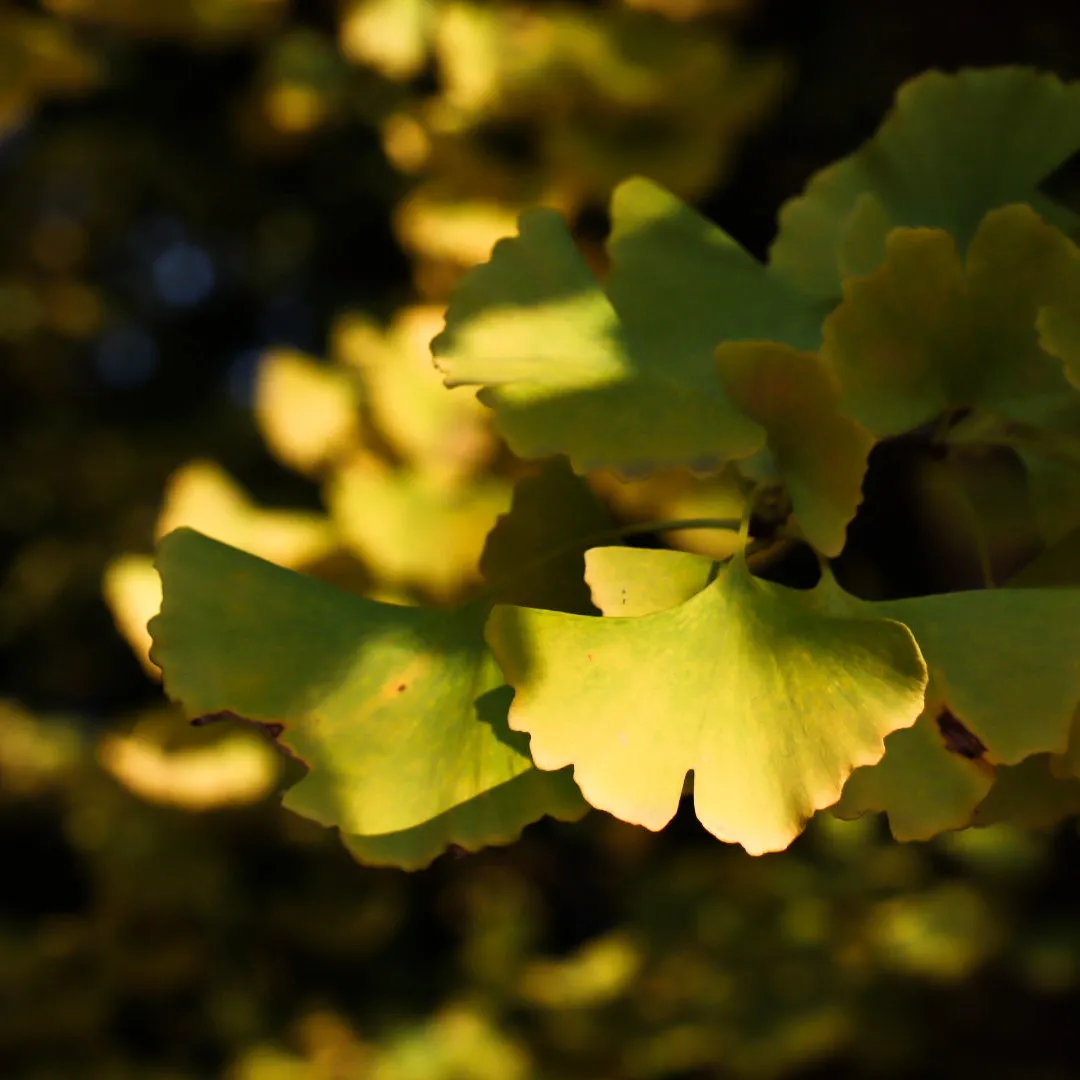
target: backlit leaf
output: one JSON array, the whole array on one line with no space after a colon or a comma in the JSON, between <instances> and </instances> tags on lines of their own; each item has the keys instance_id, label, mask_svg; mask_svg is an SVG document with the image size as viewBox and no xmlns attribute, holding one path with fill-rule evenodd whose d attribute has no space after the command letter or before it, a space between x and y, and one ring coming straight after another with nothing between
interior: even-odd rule
<instances>
[{"instance_id":1,"label":"backlit leaf","mask_svg":"<svg viewBox=\"0 0 1080 1080\"><path fill-rule=\"evenodd\" d=\"M279 741L308 766L309 772L285 796L286 807L347 834L375 835L413 829L531 770L526 740L504 729L508 692L481 635L486 608L472 605L452 610L397 607L360 598L270 564L188 530L178 530L160 543L157 564L165 587L162 613L153 621L154 659L163 668L166 690L193 717L226 711L259 723L282 725ZM553 807L564 806L567 800L555 781ZM471 820L468 835L451 840L468 843L481 827ZM521 820L508 824L507 840L521 827ZM500 826L485 821L489 833Z\"/></svg>"},{"instance_id":2,"label":"backlit leaf","mask_svg":"<svg viewBox=\"0 0 1080 1080\"><path fill-rule=\"evenodd\" d=\"M624 819L654 829L663 827L676 811L687 773L693 769L696 814L708 830L755 853L786 848L813 812L836 801L851 769L880 760L885 735L913 723L922 709L926 672L912 637L905 627L883 619L839 617L816 610L805 595L752 578L740 554L701 592L670 610L633 618L595 618L497 605L488 623L488 638L515 695L510 715L511 728L530 732L533 756L540 768L557 769L573 763L575 779L589 803Z\"/></svg>"},{"instance_id":3,"label":"backlit leaf","mask_svg":"<svg viewBox=\"0 0 1080 1080\"><path fill-rule=\"evenodd\" d=\"M423 824L400 832L365 836L342 833L342 842L359 861L373 865L389 865L408 870L423 868L450 846L471 853L489 846L509 844L516 840L525 826L547 815L562 821L578 821L590 809L573 780L569 768L550 773L531 767L522 774L459 805Z\"/></svg>"},{"instance_id":4,"label":"backlit leaf","mask_svg":"<svg viewBox=\"0 0 1080 1080\"><path fill-rule=\"evenodd\" d=\"M535 210L522 215L519 236L499 242L489 262L468 274L451 299L445 332L433 342L432 349L448 386L480 385L480 398L495 410L497 424L516 454L532 458L565 452L577 471L610 466L629 473L684 464L703 471L751 453L762 445L763 431L728 402L714 362L714 349L723 340L775 339L803 348L817 347L821 311L776 280L730 238L671 195L648 181L634 178L618 187L612 202L611 271L604 290L577 251L562 219L549 210Z\"/></svg>"},{"instance_id":5,"label":"backlit leaf","mask_svg":"<svg viewBox=\"0 0 1080 1080\"><path fill-rule=\"evenodd\" d=\"M592 600L605 616L630 617L652 614L676 607L700 592L715 578L720 565L707 558L693 553L660 549L640 549L621 546L591 548L585 555L585 578L591 591Z\"/></svg>"}]
</instances>

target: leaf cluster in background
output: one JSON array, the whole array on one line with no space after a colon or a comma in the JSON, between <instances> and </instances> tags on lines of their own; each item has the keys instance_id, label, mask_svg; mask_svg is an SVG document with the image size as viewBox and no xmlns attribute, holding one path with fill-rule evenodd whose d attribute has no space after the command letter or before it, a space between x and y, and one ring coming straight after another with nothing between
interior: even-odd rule
<instances>
[{"instance_id":1,"label":"leaf cluster in background","mask_svg":"<svg viewBox=\"0 0 1080 1080\"><path fill-rule=\"evenodd\" d=\"M6 778L0 813L50 854L49 878L12 874L3 880L0 956L5 974L0 1039L10 1076L227 1078L231 1080L505 1077L681 1077L691 1070L747 1077L798 1075L808 1061L901 1077L933 1060L940 1069L993 1068L1016 1053L1008 1026L959 1043L975 1017L997 1009L1058 1045L1080 969L1080 940L1071 917L1077 887L1055 880L1051 837L1007 826L964 832L930 846L883 844L869 822L821 821L784 857L759 859L694 838L685 817L677 824L681 844L596 814L579 824L532 832L516 847L448 861L412 877L355 864L328 831L275 808L283 761L254 729L185 728L172 711L155 710L101 737L57 717L35 718L9 703L2 708L0 763ZM1075 857L1076 839L1061 837L1059 856Z\"/></svg>"}]
</instances>

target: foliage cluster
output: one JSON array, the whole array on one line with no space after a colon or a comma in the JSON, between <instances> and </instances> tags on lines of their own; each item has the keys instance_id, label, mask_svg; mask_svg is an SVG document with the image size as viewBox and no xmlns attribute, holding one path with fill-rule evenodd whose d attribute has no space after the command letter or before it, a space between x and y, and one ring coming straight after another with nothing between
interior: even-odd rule
<instances>
[{"instance_id":1,"label":"foliage cluster","mask_svg":"<svg viewBox=\"0 0 1080 1080\"><path fill-rule=\"evenodd\" d=\"M125 716L119 702L158 696L113 642L97 595L104 560L184 525L381 604L439 608L494 600L596 614L597 559L668 557L672 552L592 553L584 582L584 539L676 549L666 578L694 589L742 547L749 487L758 484L745 559L755 579L806 591L817 562L785 522L791 492L746 467L764 455L706 476L668 467L629 481L610 470L587 470L585 488L557 462L543 470L512 455L467 387L447 392L429 363L428 342L440 327L447 291L531 205L547 206L571 224L579 252L606 285L607 252L596 242L596 206L623 175L641 173L694 201L726 176L742 138L775 104L784 74L774 57L754 58L731 44L744 0L628 0L606 6L268 0L0 2L0 423L7 439L0 501L10 571L0 580L4 688L78 715L32 716L0 705L0 836L20 857L17 872L0 875L0 1056L13 1075L232 1079L801 1075L812 1061L926 1075L1054 1068L1054 1023L1070 1033L1079 952L1069 836L1030 835L1008 825L945 834L929 846L886 844L867 816L851 823L820 813L784 856L751 860L740 850L702 841L688 804L664 834L634 828L602 813L527 829L521 842L406 876L353 863L331 832L280 812L276 793L303 777L255 731L238 723L189 728L163 707ZM944 458L921 430L877 439L863 485L865 501L831 565L836 581L871 603L982 587L987 569L997 583L1047 548L1055 513L1069 505L1068 487L1048 488L1042 518L1028 512L1034 490L1031 464L1003 440ZM902 24L875 4L837 19L811 76L786 103L786 131L718 217L745 236L768 197L749 200L745 187L788 194L827 146L851 145L905 72L950 56L950 28L934 13L906 49L920 4L905 5ZM1045 783L1045 757L1000 767L978 817L1048 824L1072 808L1072 783ZM1069 18L1048 38L1035 19L998 25L989 9L965 30L959 56L986 58L985 36L1065 73L1072 59ZM106 575L107 597L150 676L146 625L161 585L148 559L118 559ZM446 821L389 838L355 837L355 851L368 860L419 863L440 847ZM1069 539L1024 572L1035 585L1071 579ZM502 760L512 771L527 746L487 695L480 714L512 743ZM256 421L266 446L295 474L271 468L249 428L246 375L254 352ZM946 744L980 758L971 732L943 715ZM656 531L650 525L696 518L727 527ZM535 778L499 785L504 795L536 799ZM411 255L414 301L386 319L403 292ZM364 309L337 317L327 348L320 327L346 304ZM971 799L971 789L938 785L929 795ZM163 476L178 470L154 527ZM985 786L986 759L960 775ZM464 821L474 837L493 799ZM273 636L264 609L256 608L262 638Z\"/></svg>"},{"instance_id":2,"label":"foliage cluster","mask_svg":"<svg viewBox=\"0 0 1080 1080\"><path fill-rule=\"evenodd\" d=\"M730 557L597 545L612 533L604 507L558 457L518 484L513 504L492 529L478 564L486 586L457 607L425 607L352 596L182 529L164 538L157 554L165 602L150 628L167 690L195 718L230 715L268 726L308 770L285 796L286 806L339 831L359 859L416 867L452 844L467 850L511 838L544 813L571 820L592 806L653 830L665 826L691 786L698 818L712 834L757 853L785 848L819 809L847 816L885 810L896 837L919 840L971 824L1066 815L1080 794L1072 723L1080 700L1076 637L1080 597L1063 568L1080 515L1077 466L1080 270L1076 214L1042 193L1038 184L1080 148L1080 86L1020 68L927 75L909 84L874 139L818 176L780 213L780 229L765 265L653 181L628 180L613 194L607 270L597 278L556 212L533 210L456 289L432 351L449 387L477 385L511 451L526 461L562 454L579 475L607 469L626 479L674 469L724 476L736 519L653 524L652 530L716 528L732 536ZM898 440L933 457L982 578L977 587L903 596L847 579L848 538L875 450ZM816 555L818 582L798 589L753 573L752 558L779 549ZM998 453L1020 466L1015 502L983 510L967 489L998 480ZM370 527L381 518L375 490L356 501ZM431 543L421 513L395 516ZM387 550L417 547L404 533Z\"/></svg>"}]
</instances>

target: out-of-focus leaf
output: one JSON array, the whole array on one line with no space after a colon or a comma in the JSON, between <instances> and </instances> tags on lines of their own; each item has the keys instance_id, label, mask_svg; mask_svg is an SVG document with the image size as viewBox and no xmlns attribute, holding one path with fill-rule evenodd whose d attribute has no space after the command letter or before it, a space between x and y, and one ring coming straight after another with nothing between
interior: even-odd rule
<instances>
[{"instance_id":1,"label":"out-of-focus leaf","mask_svg":"<svg viewBox=\"0 0 1080 1080\"><path fill-rule=\"evenodd\" d=\"M170 478L155 531L160 538L180 527L196 528L206 535L287 567L298 567L314 562L334 550L339 542L332 523L324 516L310 512L267 510L257 507L240 487L214 462L194 461L181 468Z\"/></svg>"},{"instance_id":2,"label":"out-of-focus leaf","mask_svg":"<svg viewBox=\"0 0 1080 1080\"><path fill-rule=\"evenodd\" d=\"M256 803L268 796L278 781L281 771L281 758L264 739L253 733L236 732L208 746L167 750L139 736L107 735L98 746L98 759L107 772L134 794L147 801L180 807L192 811L204 811L226 806Z\"/></svg>"},{"instance_id":3,"label":"out-of-focus leaf","mask_svg":"<svg viewBox=\"0 0 1080 1080\"><path fill-rule=\"evenodd\" d=\"M268 447L281 462L304 473L315 472L353 446L359 438L359 403L357 389L347 372L321 364L293 350L279 349L268 352L261 361L255 387L255 416Z\"/></svg>"},{"instance_id":4,"label":"out-of-focus leaf","mask_svg":"<svg viewBox=\"0 0 1080 1080\"><path fill-rule=\"evenodd\" d=\"M369 462L357 461L337 473L328 485L326 499L344 541L382 581L397 588L419 588L442 600L453 599L479 580L479 560L486 538L500 515L509 508L513 490L507 482L489 475L457 486L413 470L388 470Z\"/></svg>"},{"instance_id":5,"label":"out-of-focus leaf","mask_svg":"<svg viewBox=\"0 0 1080 1080\"><path fill-rule=\"evenodd\" d=\"M155 679L160 678L160 671L149 657L151 639L147 626L150 619L161 609L161 581L150 556L127 555L116 558L107 566L103 581L103 593L117 626L148 675Z\"/></svg>"}]
</instances>

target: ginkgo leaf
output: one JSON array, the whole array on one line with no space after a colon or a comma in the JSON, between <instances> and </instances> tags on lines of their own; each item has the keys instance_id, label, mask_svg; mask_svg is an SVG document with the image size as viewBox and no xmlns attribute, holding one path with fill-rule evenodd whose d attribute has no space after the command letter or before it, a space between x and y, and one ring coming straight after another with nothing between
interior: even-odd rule
<instances>
[{"instance_id":1,"label":"ginkgo leaf","mask_svg":"<svg viewBox=\"0 0 1080 1080\"><path fill-rule=\"evenodd\" d=\"M1044 451L1037 445L1027 445L1017 448L1017 454L1024 466L1028 491L1039 535L1048 545L1055 545L1080 527L1080 459L1072 461Z\"/></svg>"},{"instance_id":2,"label":"ginkgo leaf","mask_svg":"<svg viewBox=\"0 0 1080 1080\"><path fill-rule=\"evenodd\" d=\"M612 527L612 518L585 481L574 473L563 457L547 462L539 474L523 478L515 487L511 509L500 517L489 534L480 561L480 571L498 602L585 614L596 612L584 576L584 555L589 537Z\"/></svg>"},{"instance_id":3,"label":"ginkgo leaf","mask_svg":"<svg viewBox=\"0 0 1080 1080\"><path fill-rule=\"evenodd\" d=\"M604 287L626 330L656 357L680 342L701 361L722 341L772 340L799 349L815 349L820 342L823 308L797 293L753 257L731 237L664 188L641 177L626 180L615 189L611 203L612 231L607 244L612 266ZM673 367L674 356L664 362Z\"/></svg>"},{"instance_id":4,"label":"ginkgo leaf","mask_svg":"<svg viewBox=\"0 0 1080 1080\"><path fill-rule=\"evenodd\" d=\"M332 523L324 514L300 511L267 510L256 505L244 490L216 462L196 460L188 463L174 473L168 481L161 511L155 526L155 534L159 539L181 527L193 528L224 543L231 544L281 565L296 568L317 562L338 547L339 541Z\"/></svg>"},{"instance_id":5,"label":"ginkgo leaf","mask_svg":"<svg viewBox=\"0 0 1080 1080\"><path fill-rule=\"evenodd\" d=\"M282 726L280 742L308 766L309 772L285 796L285 806L321 823L362 835L400 831L422 824L527 772L532 766L522 737L500 735L497 726L507 707L503 679L481 636L487 608L473 605L451 610L398 607L364 599L279 567L185 529L170 534L160 544L156 562L165 588L161 614L151 623L154 661L163 669L166 691L194 717L228 711L252 721Z\"/></svg>"},{"instance_id":6,"label":"ginkgo leaf","mask_svg":"<svg viewBox=\"0 0 1080 1080\"><path fill-rule=\"evenodd\" d=\"M838 617L811 609L806 596L753 579L739 554L709 586L676 608L634 618L595 618L499 605L492 612L486 635L515 694L509 726L530 733L533 758L542 769L574 766L574 777L590 804L653 830L663 827L675 813L688 772L693 771L695 804L699 820L715 835L757 853L785 848L813 812L835 802L851 769L880 760L885 735L913 723L923 707L926 669L908 629L886 619Z\"/></svg>"},{"instance_id":7,"label":"ginkgo leaf","mask_svg":"<svg viewBox=\"0 0 1080 1080\"><path fill-rule=\"evenodd\" d=\"M862 499L862 484L874 438L863 425L838 411L842 388L836 375L816 353L800 352L788 346L767 342L722 344L717 350L717 360L729 398L767 431L768 449L791 498L795 518L808 542L827 556L837 557L845 545L846 529Z\"/></svg>"},{"instance_id":8,"label":"ginkgo leaf","mask_svg":"<svg viewBox=\"0 0 1080 1080\"><path fill-rule=\"evenodd\" d=\"M348 371L323 364L293 349L282 348L268 351L260 361L255 385L254 414L261 433L272 453L283 463L301 472L314 472L355 444L360 436L358 387Z\"/></svg>"},{"instance_id":9,"label":"ginkgo leaf","mask_svg":"<svg viewBox=\"0 0 1080 1080\"><path fill-rule=\"evenodd\" d=\"M1080 586L1080 526L1066 534L1040 554L1009 579L1007 587L1031 588L1061 586Z\"/></svg>"},{"instance_id":10,"label":"ginkgo leaf","mask_svg":"<svg viewBox=\"0 0 1080 1080\"><path fill-rule=\"evenodd\" d=\"M859 602L856 609L902 622L914 635L930 672L930 690L986 748L986 759L993 764L1014 764L1035 753L1065 750L1074 710L1080 700L1080 589L1036 589L1010 588L970 591L867 604Z\"/></svg>"},{"instance_id":11,"label":"ginkgo leaf","mask_svg":"<svg viewBox=\"0 0 1080 1080\"><path fill-rule=\"evenodd\" d=\"M844 281L844 300L825 321L822 354L837 372L843 387L841 410L862 421L878 436L895 435L920 426L952 408L982 406L1020 421L1045 412L1051 402L1071 400L1077 392L1067 381L1060 360L1041 349L1035 320L1042 305L1062 290L1062 281L1080 275L1080 252L1066 236L1040 219L1028 206L1014 205L990 212L979 225L963 262L953 237L941 229L896 229L887 236L885 263L868 276Z\"/></svg>"},{"instance_id":12,"label":"ginkgo leaf","mask_svg":"<svg viewBox=\"0 0 1080 1080\"><path fill-rule=\"evenodd\" d=\"M578 472L608 466L629 472L685 464L704 471L753 452L763 444L763 430L728 402L712 356L720 341L768 338L811 349L819 340L821 309L780 283L724 233L649 180L633 179L619 186L612 201L611 271L604 290L576 249L564 221L551 211L535 210L522 215L518 237L499 241L489 262L468 274L451 299L445 331L431 345L448 386L481 385L480 398L495 410L497 424L515 453L532 458L565 452Z\"/></svg>"},{"instance_id":13,"label":"ginkgo leaf","mask_svg":"<svg viewBox=\"0 0 1080 1080\"><path fill-rule=\"evenodd\" d=\"M813 176L805 192L781 208L778 234L770 251L770 264L809 294L838 299L846 273L866 273L888 230L896 226L926 226L948 231L963 252L986 212L1013 202L1030 203L1046 221L1072 229L1078 218L1039 192L1036 186L1080 148L1080 83L1065 84L1055 76L1021 68L966 70L952 76L932 71L906 83L877 133L854 153Z\"/></svg>"},{"instance_id":14,"label":"ginkgo leaf","mask_svg":"<svg viewBox=\"0 0 1080 1080\"><path fill-rule=\"evenodd\" d=\"M496 476L482 476L452 483L413 469L388 469L373 461L360 459L337 471L325 486L325 499L344 541L375 574L379 580L397 588L418 588L440 601L457 599L464 588L479 581L478 563L487 536L501 513L508 509L512 493L508 483Z\"/></svg>"},{"instance_id":15,"label":"ginkgo leaf","mask_svg":"<svg viewBox=\"0 0 1080 1080\"><path fill-rule=\"evenodd\" d=\"M573 780L569 769L552 772L531 768L515 778L483 793L414 828L393 833L364 836L343 833L341 838L347 849L360 861L372 865L387 865L409 870L421 869L452 846L471 853L489 846L510 844L518 839L524 827L546 816L567 822L580 820L590 809Z\"/></svg>"},{"instance_id":16,"label":"ginkgo leaf","mask_svg":"<svg viewBox=\"0 0 1080 1080\"><path fill-rule=\"evenodd\" d=\"M676 607L702 591L716 577L720 564L698 554L664 549L641 549L622 546L609 546L589 549L585 556L585 579L591 591L592 601L606 617L632 617L652 614Z\"/></svg>"},{"instance_id":17,"label":"ginkgo leaf","mask_svg":"<svg viewBox=\"0 0 1080 1080\"><path fill-rule=\"evenodd\" d=\"M886 812L893 837L901 841L926 840L943 832L966 827L994 782L994 769L982 761L948 749L937 718L941 706L933 704L914 725L890 734L885 741L885 755L877 765L855 770L845 785L841 799L830 811L838 817L850 820L867 812Z\"/></svg>"}]
</instances>

